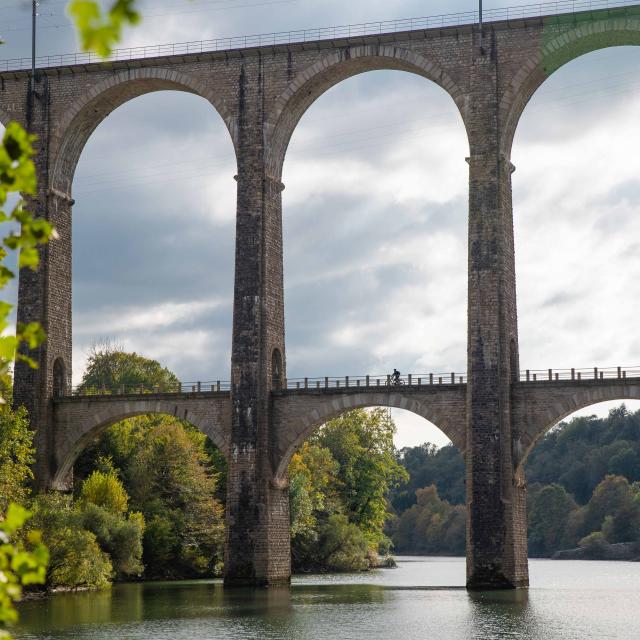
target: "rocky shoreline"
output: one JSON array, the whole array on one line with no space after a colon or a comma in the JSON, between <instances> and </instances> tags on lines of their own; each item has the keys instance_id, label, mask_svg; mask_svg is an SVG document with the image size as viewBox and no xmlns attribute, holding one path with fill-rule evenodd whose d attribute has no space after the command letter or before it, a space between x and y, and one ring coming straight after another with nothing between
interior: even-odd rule
<instances>
[{"instance_id":1,"label":"rocky shoreline","mask_svg":"<svg viewBox=\"0 0 640 640\"><path fill-rule=\"evenodd\" d=\"M599 560L622 561L640 561L640 543L636 542L627 542L625 543L605 544L594 547L581 547L573 549L558 551L551 558L555 560Z\"/></svg>"}]
</instances>

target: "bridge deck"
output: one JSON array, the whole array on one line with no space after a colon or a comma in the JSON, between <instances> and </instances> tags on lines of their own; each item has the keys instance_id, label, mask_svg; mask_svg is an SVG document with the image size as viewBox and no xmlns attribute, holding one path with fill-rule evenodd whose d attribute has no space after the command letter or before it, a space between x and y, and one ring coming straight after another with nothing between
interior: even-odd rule
<instances>
[{"instance_id":1,"label":"bridge deck","mask_svg":"<svg viewBox=\"0 0 640 640\"><path fill-rule=\"evenodd\" d=\"M326 45L331 47L367 43L368 39L382 42L387 35L394 39L405 33L409 38L412 33L439 32L446 30L462 31L471 29L481 21L477 10L464 12L344 25L203 40L115 49L109 57L103 58L92 52L40 56L36 58L36 66L40 69L67 69L72 72L82 71L88 65L109 65L110 69L124 68L150 60L155 64L162 64L177 59L184 61L190 57L198 60L203 56L239 57L258 50L270 53L279 48L301 49ZM483 10L483 23L499 28L501 24L509 28L535 20L549 19L555 16L583 14L588 16L595 12L624 12L640 7L636 0L560 0L556 2L547 2ZM30 74L31 58L0 59L0 73Z\"/></svg>"}]
</instances>

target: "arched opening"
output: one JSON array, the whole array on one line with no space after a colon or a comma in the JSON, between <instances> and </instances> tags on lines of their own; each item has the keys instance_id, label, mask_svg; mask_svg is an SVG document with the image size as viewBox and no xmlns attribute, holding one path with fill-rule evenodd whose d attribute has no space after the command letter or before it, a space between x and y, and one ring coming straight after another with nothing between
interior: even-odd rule
<instances>
[{"instance_id":1,"label":"arched opening","mask_svg":"<svg viewBox=\"0 0 640 640\"><path fill-rule=\"evenodd\" d=\"M556 557L568 559L633 559L637 552L640 504L640 399L593 404L570 415L543 434L518 468L525 469L528 483L528 503L529 555L536 557Z\"/></svg>"},{"instance_id":2,"label":"arched opening","mask_svg":"<svg viewBox=\"0 0 640 640\"><path fill-rule=\"evenodd\" d=\"M272 383L272 389L278 389L282 388L282 356L279 349L275 348L272 353L271 371Z\"/></svg>"},{"instance_id":3,"label":"arched opening","mask_svg":"<svg viewBox=\"0 0 640 640\"><path fill-rule=\"evenodd\" d=\"M394 548L400 556L447 556L451 575L457 576L457 584L464 585L466 530L465 466L461 453L437 427L420 416L404 410L394 410L395 418L387 406L334 412L334 417L315 428L292 456L288 466L290 493L292 557L294 571L352 571L370 567L392 565ZM414 429L396 428L395 419L402 413L408 414L403 422L408 425L412 419ZM399 557L400 569L416 573L416 562L429 562L413 560L409 569Z\"/></svg>"},{"instance_id":4,"label":"arched opening","mask_svg":"<svg viewBox=\"0 0 640 640\"><path fill-rule=\"evenodd\" d=\"M68 383L66 369L64 362L62 358L57 358L53 364L53 397L58 398L62 397L68 393Z\"/></svg>"},{"instance_id":5,"label":"arched opening","mask_svg":"<svg viewBox=\"0 0 640 640\"><path fill-rule=\"evenodd\" d=\"M510 364L511 380L515 382L519 380L520 375L519 362L518 350L515 338L510 339Z\"/></svg>"},{"instance_id":6,"label":"arched opening","mask_svg":"<svg viewBox=\"0 0 640 640\"><path fill-rule=\"evenodd\" d=\"M538 369L617 365L634 366L640 352L640 342L636 332L635 306L625 301L638 299L640 270L639 249L640 223L637 214L639 195L634 141L640 137L637 110L640 99L640 47L623 46L589 53L562 66L538 88L524 111L516 135L512 157L517 169L513 179L521 360L525 368Z\"/></svg>"},{"instance_id":7,"label":"arched opening","mask_svg":"<svg viewBox=\"0 0 640 640\"><path fill-rule=\"evenodd\" d=\"M122 351L143 353L170 367L181 381L209 381L227 378L230 355L236 186L232 178L236 172L235 152L226 126L206 99L182 91L157 90L144 96L133 96L107 117L99 108L97 116L82 109L69 126L78 126L80 143L73 136L60 144L82 149L74 179L73 328L75 385L80 382L78 374L82 371L92 344L107 339ZM143 91L134 81L130 91L125 83L116 97L123 103L123 95ZM57 167L58 175L68 175L69 168ZM160 82L158 89L170 89Z\"/></svg>"},{"instance_id":8,"label":"arched opening","mask_svg":"<svg viewBox=\"0 0 640 640\"><path fill-rule=\"evenodd\" d=\"M283 107L280 122L289 117L295 127L284 166L283 218L288 378L391 373L394 367L405 373L466 370L466 325L468 169L464 159L468 154L468 141L459 111L451 96L407 65L391 71L384 62L372 56L370 60L354 59L348 72L338 64L334 74L310 79L307 88Z\"/></svg>"},{"instance_id":9,"label":"arched opening","mask_svg":"<svg viewBox=\"0 0 640 640\"><path fill-rule=\"evenodd\" d=\"M156 578L208 578L219 576L222 572L224 544L224 518L226 479L226 460L224 454L202 430L189 422L168 414L144 413L91 430L84 442L85 446L74 464L74 491L77 505L86 502L87 486L99 478L107 476L120 483L128 499L128 512L141 515L144 524L141 540L141 566L137 577ZM91 527L93 514L89 512L84 523Z\"/></svg>"}]
</instances>

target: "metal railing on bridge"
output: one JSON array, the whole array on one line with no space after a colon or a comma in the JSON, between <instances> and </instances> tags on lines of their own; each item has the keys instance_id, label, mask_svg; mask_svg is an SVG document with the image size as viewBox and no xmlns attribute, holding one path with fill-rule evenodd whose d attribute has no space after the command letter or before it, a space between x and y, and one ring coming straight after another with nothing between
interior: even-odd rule
<instances>
[{"instance_id":1,"label":"metal railing on bridge","mask_svg":"<svg viewBox=\"0 0 640 640\"><path fill-rule=\"evenodd\" d=\"M41 56L36 59L36 67L41 68L88 64L107 61L123 61L179 55L186 55L260 47L292 44L323 40L330 40L458 26L479 23L478 11L468 11L455 13L345 25L204 40L115 49L106 60L91 52ZM539 17L548 15L580 13L605 9L624 9L639 5L637 0L559 0L555 2L533 3L519 6L487 9L483 12L483 22L490 22ZM15 58L0 61L0 72L27 70L31 68L31 58Z\"/></svg>"},{"instance_id":2,"label":"metal railing on bridge","mask_svg":"<svg viewBox=\"0 0 640 640\"><path fill-rule=\"evenodd\" d=\"M391 374L379 375L369 375L334 377L306 378L288 378L280 385L274 383L274 389L291 390L306 390L358 388L367 389L392 389L397 390L406 387L418 387L448 384L464 384L466 380L466 374L452 373L404 374L396 379Z\"/></svg>"},{"instance_id":3,"label":"metal railing on bridge","mask_svg":"<svg viewBox=\"0 0 640 640\"><path fill-rule=\"evenodd\" d=\"M100 386L87 386L81 385L72 388L70 396L101 396L124 395L159 394L200 393L205 393L228 392L230 389L230 381L219 381L178 382L174 384L165 384L151 385L139 384Z\"/></svg>"},{"instance_id":4,"label":"metal railing on bridge","mask_svg":"<svg viewBox=\"0 0 640 640\"><path fill-rule=\"evenodd\" d=\"M400 390L404 388L420 388L438 385L461 385L467 383L467 375L453 372L444 373L406 374L395 378L390 374L333 377L329 376L321 377L289 378L282 381L273 381L272 388L276 391L309 391L327 389L335 390L339 389ZM193 394L227 392L231 390L231 382L218 380L214 381L180 382L170 385L123 385L90 387L82 386L74 387L68 396L79 397L154 394ZM640 366L633 367L620 367L522 370L519 375L519 382L579 381L640 379Z\"/></svg>"},{"instance_id":5,"label":"metal railing on bridge","mask_svg":"<svg viewBox=\"0 0 640 640\"><path fill-rule=\"evenodd\" d=\"M628 378L640 378L640 367L594 367L590 368L553 369L535 370L525 370L520 373L520 381L527 382L573 380L571 381L594 380L605 380L617 379L624 380Z\"/></svg>"}]
</instances>

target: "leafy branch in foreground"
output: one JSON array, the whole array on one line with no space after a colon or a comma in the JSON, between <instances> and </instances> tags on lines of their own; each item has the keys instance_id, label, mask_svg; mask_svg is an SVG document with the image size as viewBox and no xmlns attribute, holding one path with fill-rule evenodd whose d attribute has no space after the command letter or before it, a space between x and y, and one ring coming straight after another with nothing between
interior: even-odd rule
<instances>
[{"instance_id":1,"label":"leafy branch in foreground","mask_svg":"<svg viewBox=\"0 0 640 640\"><path fill-rule=\"evenodd\" d=\"M108 9L104 11L96 0L72 0L68 6L69 13L75 22L80 38L82 48L86 51L92 50L102 57L108 56L116 43L120 40L123 27L127 25L134 25L138 23L141 17L135 7L137 0L115 0Z\"/></svg>"},{"instance_id":2,"label":"leafy branch in foreground","mask_svg":"<svg viewBox=\"0 0 640 640\"><path fill-rule=\"evenodd\" d=\"M24 207L24 200L20 198L14 206L7 212L6 207L11 194L36 195L36 173L32 157L34 153L33 144L35 137L26 132L17 122L10 122L7 127L0 146L0 223L9 223L14 228L1 240L0 251L0 291L15 277L15 273L4 263L11 251L19 251L18 267L37 269L39 262L38 246L56 237L55 231L50 223L42 218L36 218ZM24 343L32 350L45 340L45 333L39 323L32 322L27 324L19 323L16 329L16 335L0 335L0 375L5 383L10 366L16 358L26 362L31 366L35 366L35 362L27 356L18 352L18 347ZM4 332L9 324L8 318L13 305L0 300L0 333Z\"/></svg>"},{"instance_id":3,"label":"leafy branch in foreground","mask_svg":"<svg viewBox=\"0 0 640 640\"><path fill-rule=\"evenodd\" d=\"M23 508L15 504L10 504L5 520L0 523L0 638L11 638L5 629L7 624L17 621L17 613L13 605L22 596L22 587L35 584L43 584L46 576L46 568L49 558L48 549L42 544L39 531L31 531L24 535L21 530L26 522L30 517L30 513ZM28 547L22 542L16 540L25 536Z\"/></svg>"}]
</instances>

